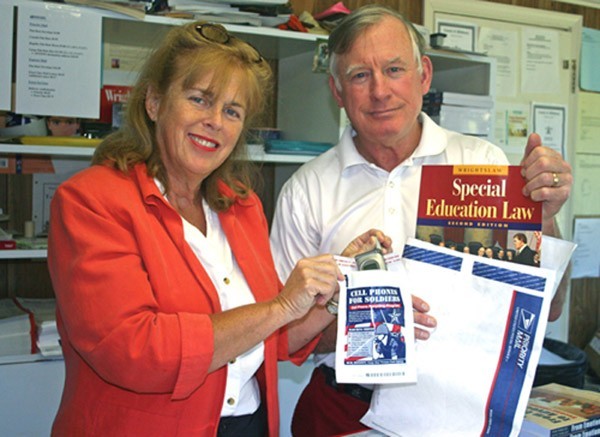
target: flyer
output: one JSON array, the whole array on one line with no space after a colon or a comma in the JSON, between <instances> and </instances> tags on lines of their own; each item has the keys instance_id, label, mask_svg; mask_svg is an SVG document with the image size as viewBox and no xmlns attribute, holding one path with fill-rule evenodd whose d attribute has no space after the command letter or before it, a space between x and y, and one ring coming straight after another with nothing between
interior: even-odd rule
<instances>
[{"instance_id":1,"label":"flyer","mask_svg":"<svg viewBox=\"0 0 600 437\"><path fill-rule=\"evenodd\" d=\"M392 383L416 383L416 368L414 346L414 325L411 298L402 272L387 270L348 271L345 281L340 284L340 290L336 352L336 371L337 381L341 383L381 384Z\"/></svg>"}]
</instances>

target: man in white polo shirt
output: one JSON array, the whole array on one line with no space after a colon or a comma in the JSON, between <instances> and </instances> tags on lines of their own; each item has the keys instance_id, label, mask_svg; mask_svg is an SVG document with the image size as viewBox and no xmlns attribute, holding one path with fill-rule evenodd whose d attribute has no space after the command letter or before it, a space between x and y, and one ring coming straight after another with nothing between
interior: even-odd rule
<instances>
[{"instance_id":1,"label":"man in white polo shirt","mask_svg":"<svg viewBox=\"0 0 600 437\"><path fill-rule=\"evenodd\" d=\"M423 38L400 13L379 5L366 5L349 14L333 31L329 39L330 67L330 87L337 104L344 108L351 122L337 146L306 164L287 181L278 200L271 236L274 259L281 279L285 279L298 259L323 252L340 253L351 237L372 228L382 229L392 239L394 251L400 253L407 238L415 236L417 206L422 164L508 164L505 154L497 147L483 140L442 129L421 111L423 95L429 91L433 72L431 60L425 55ZM337 384L334 371L335 327L334 322L325 333L315 355L317 366L296 407L292 424L293 435L317 437L352 433L367 429L359 421L369 408L370 388L352 384ZM557 236L554 217L568 198L572 183L571 167L554 150L542 146L539 135L533 134L528 141L522 162L524 179L528 180L523 194L543 203L543 234ZM415 322L428 328L435 326L435 318L427 313L428 305L414 297ZM555 297L550 313L550 320L557 319L562 310L564 291L559 291ZM429 334L426 329L417 329L416 338L425 340ZM314 307L312 311L327 311L322 307Z\"/></svg>"}]
</instances>

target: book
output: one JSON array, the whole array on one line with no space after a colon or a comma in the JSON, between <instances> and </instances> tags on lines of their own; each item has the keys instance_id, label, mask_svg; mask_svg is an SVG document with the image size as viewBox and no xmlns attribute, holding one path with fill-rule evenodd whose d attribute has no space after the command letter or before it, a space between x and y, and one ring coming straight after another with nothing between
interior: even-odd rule
<instances>
[{"instance_id":1,"label":"book","mask_svg":"<svg viewBox=\"0 0 600 437\"><path fill-rule=\"evenodd\" d=\"M442 104L456 106L487 108L489 109L494 107L494 101L492 97L488 95L480 95L460 93L445 91L437 91L433 90L423 96L423 100L424 104Z\"/></svg>"},{"instance_id":2,"label":"book","mask_svg":"<svg viewBox=\"0 0 600 437\"><path fill-rule=\"evenodd\" d=\"M100 121L104 123L113 124L113 106L118 103L125 105L127 103L132 87L123 85L104 85L101 90L100 113Z\"/></svg>"},{"instance_id":3,"label":"book","mask_svg":"<svg viewBox=\"0 0 600 437\"><path fill-rule=\"evenodd\" d=\"M539 266L541 252L542 203L534 201L522 194L525 181L521 174L521 166L465 165L424 165L422 170L416 229L416 238L470 254L535 266Z\"/></svg>"},{"instance_id":4,"label":"book","mask_svg":"<svg viewBox=\"0 0 600 437\"><path fill-rule=\"evenodd\" d=\"M586 436L600 435L600 393L587 390L578 389L553 383L533 388L528 402L525 417L521 430L520 437L549 437Z\"/></svg>"}]
</instances>

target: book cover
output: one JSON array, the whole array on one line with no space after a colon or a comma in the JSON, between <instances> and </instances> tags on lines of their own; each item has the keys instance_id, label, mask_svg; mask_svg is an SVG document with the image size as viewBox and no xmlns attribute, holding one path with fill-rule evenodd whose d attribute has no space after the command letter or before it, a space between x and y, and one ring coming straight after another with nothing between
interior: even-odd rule
<instances>
[{"instance_id":1,"label":"book cover","mask_svg":"<svg viewBox=\"0 0 600 437\"><path fill-rule=\"evenodd\" d=\"M104 85L101 90L100 115L100 121L104 123L112 124L113 120L113 105L116 103L126 104L132 87L131 86L115 85Z\"/></svg>"},{"instance_id":2,"label":"book cover","mask_svg":"<svg viewBox=\"0 0 600 437\"><path fill-rule=\"evenodd\" d=\"M521 193L526 181L521 175L521 166L467 165L424 165L422 169L416 232L416 238L453 249L480 256L534 266L538 266L541 252L542 202L533 201Z\"/></svg>"},{"instance_id":3,"label":"book cover","mask_svg":"<svg viewBox=\"0 0 600 437\"><path fill-rule=\"evenodd\" d=\"M520 436L546 436L551 437L574 436L585 436L600 435L600 393L565 386L553 383L533 388L528 403Z\"/></svg>"}]
</instances>

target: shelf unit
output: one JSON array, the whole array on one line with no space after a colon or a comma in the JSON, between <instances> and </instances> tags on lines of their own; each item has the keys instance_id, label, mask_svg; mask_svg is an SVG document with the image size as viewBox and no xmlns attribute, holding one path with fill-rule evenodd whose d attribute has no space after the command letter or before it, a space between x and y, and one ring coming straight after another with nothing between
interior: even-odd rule
<instances>
[{"instance_id":1,"label":"shelf unit","mask_svg":"<svg viewBox=\"0 0 600 437\"><path fill-rule=\"evenodd\" d=\"M272 60L277 76L277 97L274 123L283 133L285 139L303 141L327 142L335 144L346 124L345 116L331 97L326 74L312 72L313 59L317 44L327 40L324 36L276 29L234 25L224 25L231 33L246 40L258 48L266 59ZM440 50L430 50L426 53L432 60L434 71L432 86L438 90L494 96L495 60L482 55ZM141 53L150 49L153 41L157 41L174 25L179 25L190 21L149 15L142 21L111 12L68 5L47 4L46 7L65 9L78 14L94 13L102 15L103 46L130 44L139 48ZM267 154L260 145L250 145L249 150L249 159L272 167L272 204L284 180L301 164L313 158L312 156ZM93 156L94 147L0 144L0 156L13 155L41 155L59 159L88 160ZM45 250L10 250L0 252L0 260L44 259L47 255ZM120 85L130 85L132 81L131 75L122 76L112 71L104 65L103 84ZM268 213L274 205L266 205L265 209Z\"/></svg>"},{"instance_id":2,"label":"shelf unit","mask_svg":"<svg viewBox=\"0 0 600 437\"><path fill-rule=\"evenodd\" d=\"M276 73L277 90L272 123L283 132L283 138L288 140L336 143L346 123L344 113L338 108L330 94L327 75L313 72L313 59L318 44L327 41L325 36L267 28L233 25L224 25L231 33L250 42L271 62ZM43 2L43 7L68 12L74 16L85 14L100 14L102 21L102 42L104 50L111 51L110 47L126 46L143 56L174 25L178 25L191 21L149 15L143 20L135 20L123 15L97 9ZM494 96L495 60L482 55L440 50L430 50L426 52L432 60L434 71L432 86L438 90ZM304 155L278 155L265 153L261 146L249 146L249 157L267 168L271 178L271 203L274 204L279 188L285 180L298 166L312 158ZM90 159L94 151L92 147L82 147L0 144L0 156L33 155L48 156L52 158L83 161ZM104 61L101 85L130 85L133 81L132 75L114 71ZM45 251L33 250L0 251L0 260L19 259L42 259L46 257ZM9 225L17 229L22 225L11 211L2 204L3 198L0 190L0 205L11 218ZM29 5L41 3L31 0L18 3ZM0 296L7 293L0 280ZM274 205L266 205L265 210L269 213Z\"/></svg>"},{"instance_id":3,"label":"shelf unit","mask_svg":"<svg viewBox=\"0 0 600 437\"><path fill-rule=\"evenodd\" d=\"M265 28L225 24L225 28L234 35L247 41L259 50L265 59L269 60L276 74L277 91L274 105L274 121L286 140L336 143L339 136L342 119L340 110L330 96L327 74L313 72L313 59L318 43L326 41L324 36L298 32L285 31L273 28ZM123 20L113 17L103 19L104 48L108 51L112 48L134 43L141 54L146 53L153 43L166 34L171 26L191 21L152 16L147 16L144 21ZM116 70L105 64L103 71L103 84L120 85L130 85L134 77L130 74ZM135 41L131 41L131 34L138 35Z\"/></svg>"},{"instance_id":4,"label":"shelf unit","mask_svg":"<svg viewBox=\"0 0 600 437\"><path fill-rule=\"evenodd\" d=\"M283 138L287 140L336 143L346 123L345 116L335 103L330 93L327 74L312 72L313 59L317 44L323 42L326 37L311 34L245 26L225 25L230 32L254 45L272 64L276 73L277 90L272 123L283 132ZM493 96L495 76L495 60L481 55L432 50L427 53L433 61L434 71L432 86L439 90ZM139 38L142 44L157 40L172 26L189 21L149 16L140 22L118 14L60 4L44 3L45 7L66 9L76 13L100 13L102 17L103 44L130 44L132 34L149 35L149 38ZM57 387L48 388L51 402L38 410L47 411L55 408L60 397L63 364L56 360L46 361L37 355L0 358L0 369L10 373L10 377L0 380L29 381L35 376L49 378ZM46 250L0 250L0 298L15 292L2 282L2 272L14 268L11 287L46 268L45 263ZM312 156L267 154L261 146L250 146L249 158L262 164L271 177L269 194L274 203L281 185L298 166L312 158ZM40 155L69 160L89 160L93 154L94 148L35 145L0 144L0 156L25 155ZM309 378L309 371L282 363L281 372L283 399L294 398L303 384L300 380ZM128 85L131 78L106 69L102 73L103 84ZM0 205L9 216L15 227L13 211L7 210L2 192L2 183L11 175L0 179ZM281 402L282 426L289 421L292 406ZM17 423L20 431L31 424L19 419L19 408L12 422ZM52 413L38 425L47 430L52 419ZM38 392L24 395L27 404L39 396ZM34 271L24 267L25 263L35 265L38 269ZM265 204L267 216L274 206ZM281 428L282 436L288 429Z\"/></svg>"},{"instance_id":5,"label":"shelf unit","mask_svg":"<svg viewBox=\"0 0 600 437\"><path fill-rule=\"evenodd\" d=\"M91 147L78 147L58 146L36 145L26 145L4 144L0 143L0 155L4 154L15 155L40 155L49 156L53 158L83 159L90 159L94 152L95 148ZM249 159L257 163L276 164L288 164L299 165L308 161L315 157L307 155L297 155L275 154L266 153L262 145L248 145L248 149ZM45 259L47 255L47 250L0 250L0 260L19 259Z\"/></svg>"}]
</instances>

